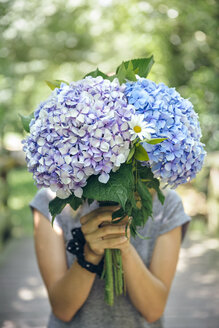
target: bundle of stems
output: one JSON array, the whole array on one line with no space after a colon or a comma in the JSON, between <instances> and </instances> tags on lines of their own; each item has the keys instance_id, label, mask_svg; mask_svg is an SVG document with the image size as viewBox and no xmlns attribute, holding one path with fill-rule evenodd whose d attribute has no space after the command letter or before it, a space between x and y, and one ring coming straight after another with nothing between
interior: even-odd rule
<instances>
[{"instance_id":1,"label":"bundle of stems","mask_svg":"<svg viewBox=\"0 0 219 328\"><path fill-rule=\"evenodd\" d=\"M125 295L125 286L123 270L122 264L122 260L121 251L118 249L107 249L105 250L104 259L104 267L101 278L105 280L105 300L108 305L112 306L114 303L114 292L116 296L118 296L124 293ZM117 203L110 201L103 201L99 202L100 207L105 206L118 206L118 203ZM113 222L116 224L116 221Z\"/></svg>"},{"instance_id":2,"label":"bundle of stems","mask_svg":"<svg viewBox=\"0 0 219 328\"><path fill-rule=\"evenodd\" d=\"M114 291L117 297L118 296L124 293L125 295L125 284L123 271L122 264L122 258L121 253L119 249L106 249L105 252L104 265L104 269L102 275L102 277L105 281L105 300L108 305L112 306L114 303Z\"/></svg>"}]
</instances>

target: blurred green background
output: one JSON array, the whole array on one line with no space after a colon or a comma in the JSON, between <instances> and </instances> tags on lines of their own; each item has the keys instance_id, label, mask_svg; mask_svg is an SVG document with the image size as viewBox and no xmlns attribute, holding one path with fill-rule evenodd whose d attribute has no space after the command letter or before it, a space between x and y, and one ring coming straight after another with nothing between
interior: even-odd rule
<instances>
[{"instance_id":1,"label":"blurred green background","mask_svg":"<svg viewBox=\"0 0 219 328\"><path fill-rule=\"evenodd\" d=\"M19 118L18 113L26 115L33 111L39 103L49 95L50 91L43 80L62 79L68 81L80 79L88 72L98 67L105 72L113 72L122 60L154 55L155 63L149 77L156 82L162 82L175 87L183 96L190 99L199 115L208 157L204 168L195 181L178 189L183 198L187 213L194 217L191 228L203 232L217 233L219 224L219 154L219 131L218 127L219 117L219 27L218 23L219 13L219 3L214 0L180 1L172 0L167 1L151 0L147 1L125 0L118 1L112 0L52 0L48 1L0 0L0 129L1 133L0 154L0 237L1 243L11 235L18 236L32 233L32 221L28 203L36 192L31 176L26 170L20 142L24 136Z\"/></svg>"}]
</instances>

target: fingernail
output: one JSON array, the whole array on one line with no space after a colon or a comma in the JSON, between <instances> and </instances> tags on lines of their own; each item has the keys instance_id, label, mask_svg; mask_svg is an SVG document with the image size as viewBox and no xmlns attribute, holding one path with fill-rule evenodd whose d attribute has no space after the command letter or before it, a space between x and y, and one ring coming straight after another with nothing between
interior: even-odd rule
<instances>
[{"instance_id":1,"label":"fingernail","mask_svg":"<svg viewBox=\"0 0 219 328\"><path fill-rule=\"evenodd\" d=\"M128 237L124 236L119 238L121 239L119 240L124 241L128 239L126 238Z\"/></svg>"}]
</instances>

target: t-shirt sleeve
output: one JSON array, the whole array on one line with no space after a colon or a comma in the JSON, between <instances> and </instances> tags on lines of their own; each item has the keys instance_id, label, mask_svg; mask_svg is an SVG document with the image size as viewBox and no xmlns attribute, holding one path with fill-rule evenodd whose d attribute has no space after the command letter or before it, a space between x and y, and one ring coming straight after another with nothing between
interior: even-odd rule
<instances>
[{"instance_id":1,"label":"t-shirt sleeve","mask_svg":"<svg viewBox=\"0 0 219 328\"><path fill-rule=\"evenodd\" d=\"M46 218L51 222L52 222L52 217L49 211L49 203L54 197L54 195L48 189L42 188L44 189L39 190L29 204L31 210L33 211L35 209L41 213ZM59 216L57 216L54 221L54 224L56 224L61 227L61 223L59 219Z\"/></svg>"},{"instance_id":2,"label":"t-shirt sleeve","mask_svg":"<svg viewBox=\"0 0 219 328\"><path fill-rule=\"evenodd\" d=\"M163 234L179 226L182 226L182 240L184 239L189 223L192 219L185 213L182 201L178 194L173 190L169 190L169 191L165 199L164 206L163 214L161 220L160 219L159 235Z\"/></svg>"}]
</instances>

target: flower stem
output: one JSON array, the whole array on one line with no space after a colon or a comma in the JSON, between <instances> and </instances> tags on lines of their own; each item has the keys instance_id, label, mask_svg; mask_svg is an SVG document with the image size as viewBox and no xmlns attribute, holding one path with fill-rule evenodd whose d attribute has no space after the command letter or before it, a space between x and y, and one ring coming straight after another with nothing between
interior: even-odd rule
<instances>
[{"instance_id":1,"label":"flower stem","mask_svg":"<svg viewBox=\"0 0 219 328\"><path fill-rule=\"evenodd\" d=\"M115 252L116 264L116 271L117 275L116 277L117 281L118 291L117 295L121 295L123 292L123 277L122 260L121 253L119 249L117 249L113 252Z\"/></svg>"},{"instance_id":2,"label":"flower stem","mask_svg":"<svg viewBox=\"0 0 219 328\"><path fill-rule=\"evenodd\" d=\"M115 250L112 250L113 262L114 279L115 291L117 297L119 294L118 276L117 263L116 259L116 255Z\"/></svg>"},{"instance_id":3,"label":"flower stem","mask_svg":"<svg viewBox=\"0 0 219 328\"><path fill-rule=\"evenodd\" d=\"M112 306L114 303L114 291L113 270L112 251L111 249L106 249L105 252L105 300L108 305Z\"/></svg>"}]
</instances>

